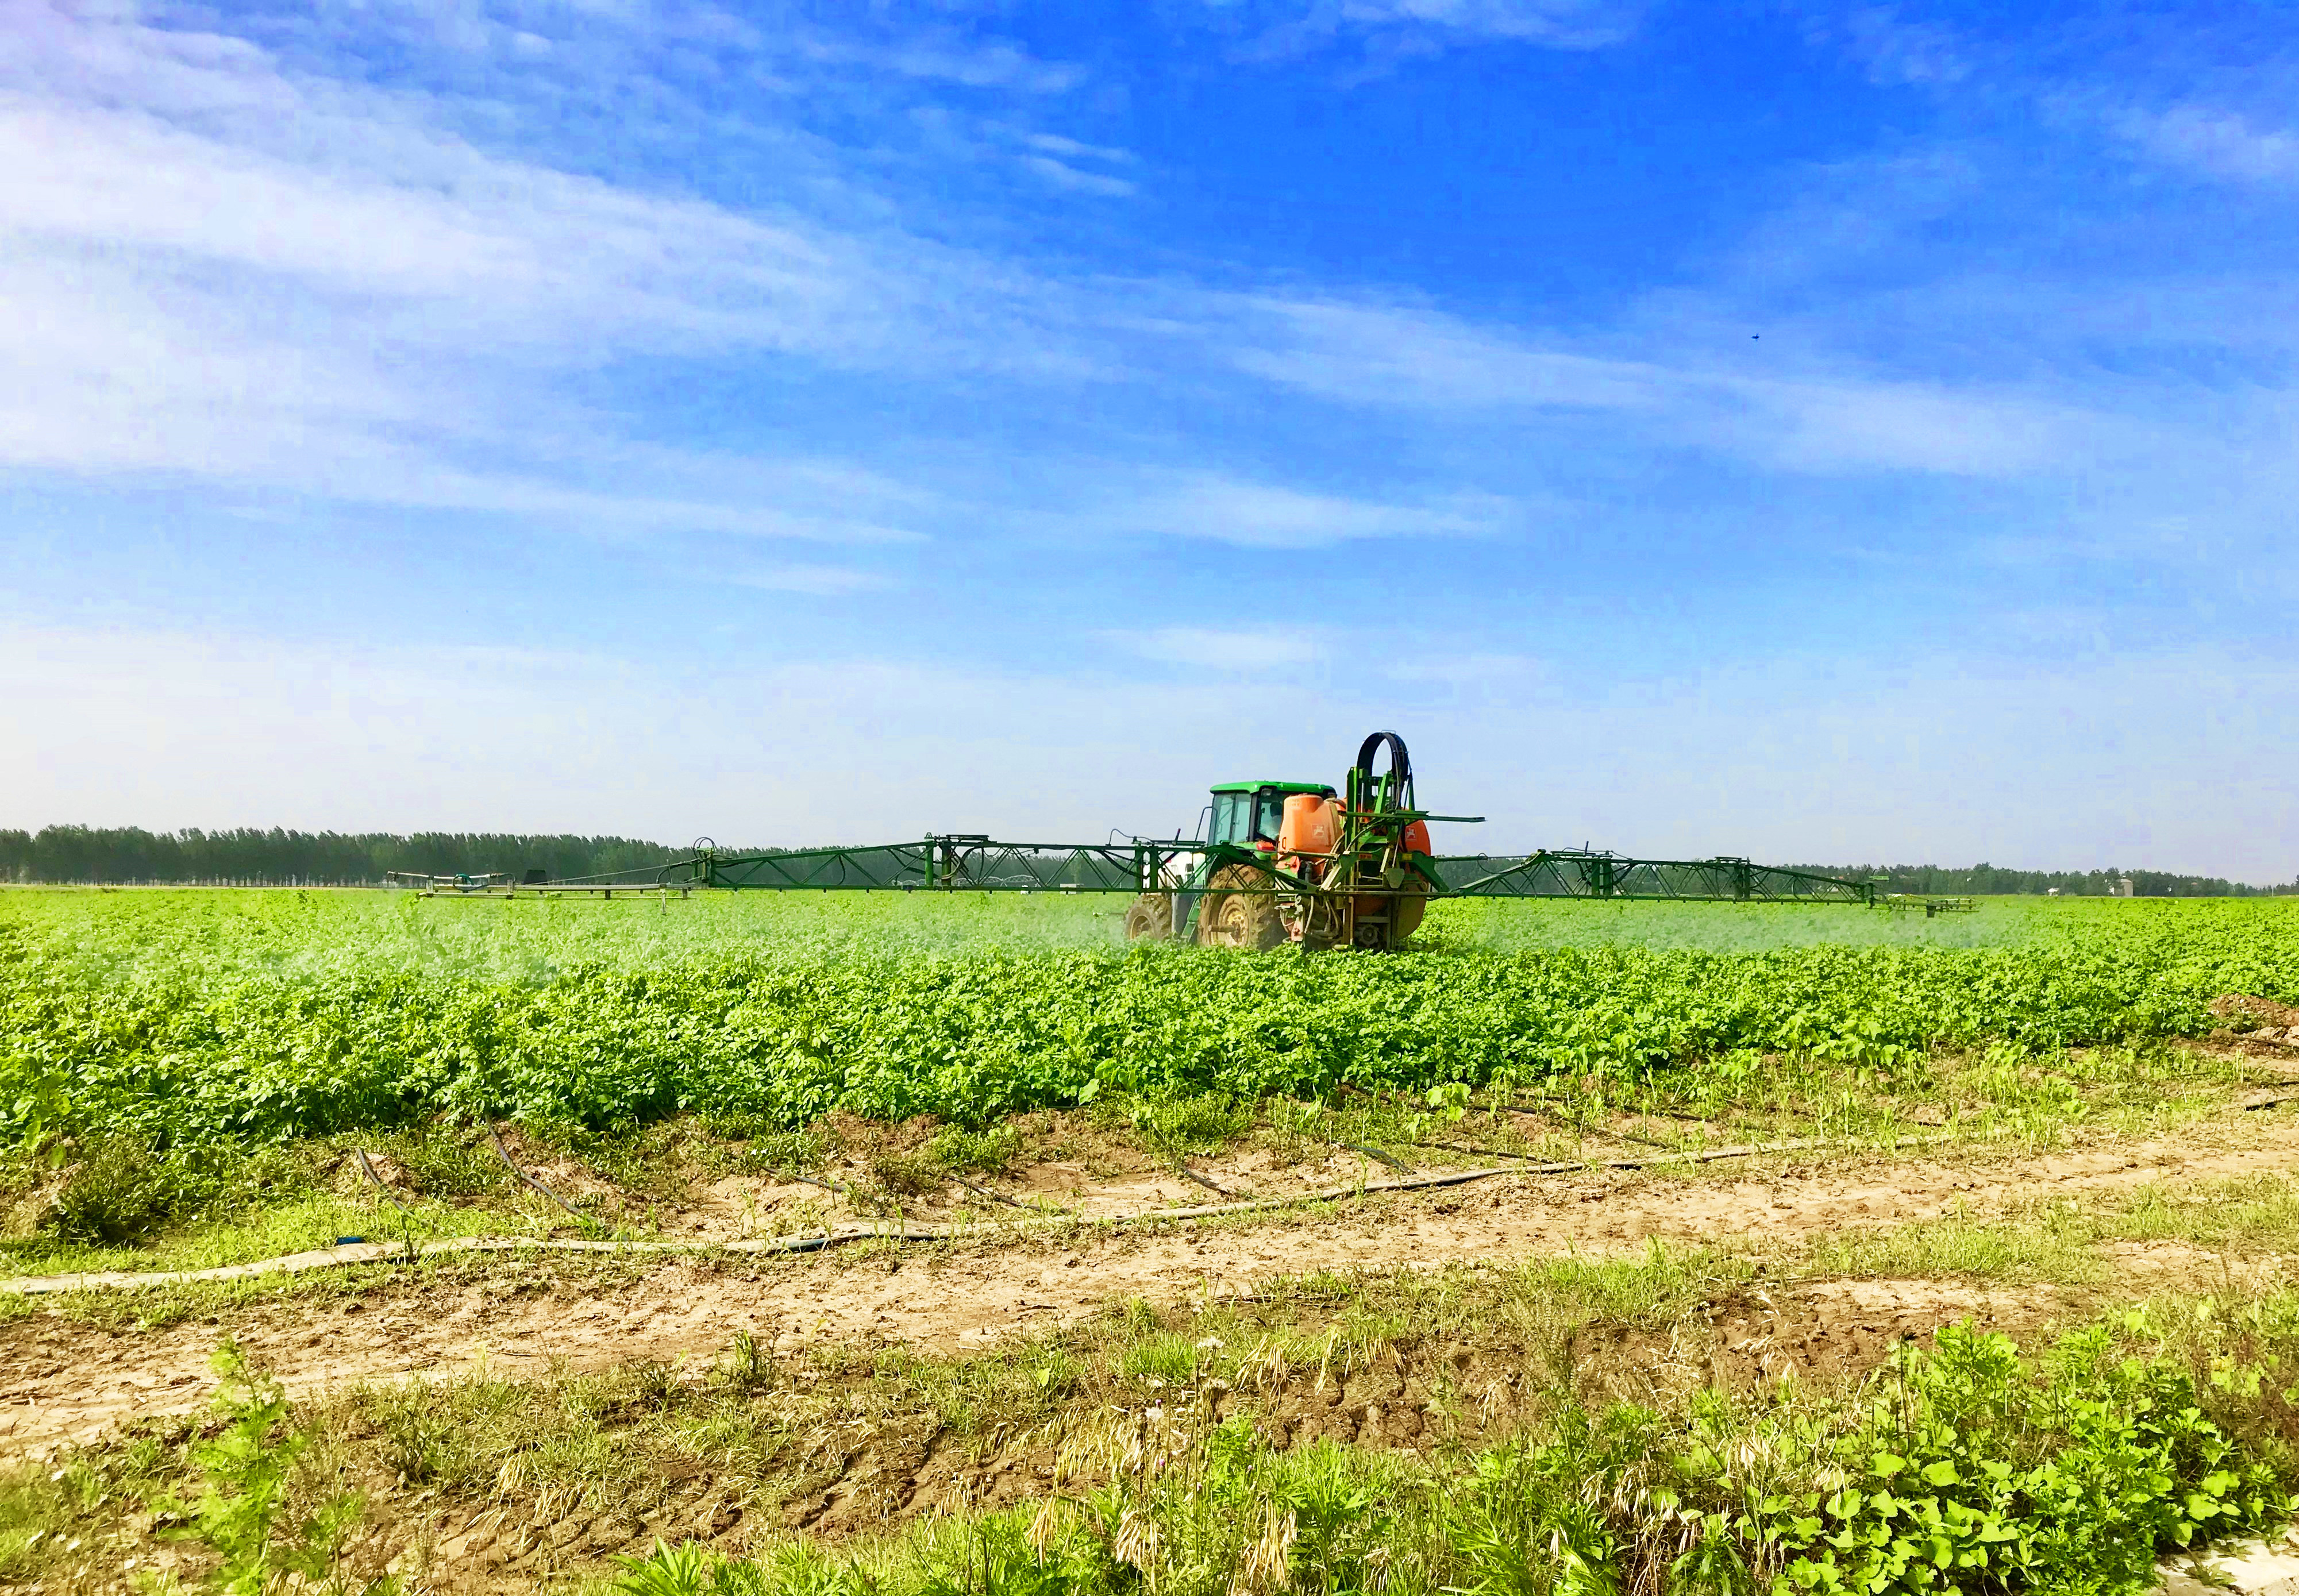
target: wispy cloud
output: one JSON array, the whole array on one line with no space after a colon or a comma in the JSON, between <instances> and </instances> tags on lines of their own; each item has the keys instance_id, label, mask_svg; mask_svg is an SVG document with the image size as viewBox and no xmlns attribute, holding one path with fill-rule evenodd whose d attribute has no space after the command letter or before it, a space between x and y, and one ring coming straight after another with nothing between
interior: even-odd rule
<instances>
[{"instance_id":1,"label":"wispy cloud","mask_svg":"<svg viewBox=\"0 0 2299 1596\"><path fill-rule=\"evenodd\" d=\"M1833 359L1823 339L1797 361L1737 366L1686 355L1665 325L1563 335L1479 322L1381 294L1208 294L1179 276L1141 281L1067 274L920 236L820 158L790 194L834 196L826 205L768 194L746 209L575 172L477 145L442 120L443 96L389 92L304 71L242 39L7 0L23 47L0 70L0 220L18 243L0 261L0 286L14 313L0 330L0 461L66 470L182 472L387 502L818 537L883 538L917 530L912 510L881 496L859 506L754 493L723 455L635 451L610 405L570 397L618 363L665 360L950 382L975 374L1038 385L1217 385L1238 371L1314 399L1398 414L1580 410L1623 417L1647 443L1702 446L1800 472L1888 469L2002 476L2061 458L2087 424L2070 405L2020 391ZM1364 537L1473 535L1513 524L1521 493L1455 485L1418 495L1199 476L1150 484L1101 522L1260 547L1306 547ZM1010 122L944 115L953 132L1058 187L1121 197L1141 167L1126 151ZM1318 11L1336 26L1419 25L1506 36L1626 24L1616 8L1411 2ZM481 10L475 51L516 51ZM704 12L653 16L711 37ZM413 10L389 13L408 30L438 21Z\"/></svg>"},{"instance_id":2,"label":"wispy cloud","mask_svg":"<svg viewBox=\"0 0 2299 1596\"><path fill-rule=\"evenodd\" d=\"M1516 505L1495 496L1456 493L1428 502L1402 502L1307 492L1212 472L1146 475L1140 493L1090 513L1093 520L1113 531L1146 533L1263 549L1313 549L1360 539L1486 536L1507 529L1521 517Z\"/></svg>"},{"instance_id":3,"label":"wispy cloud","mask_svg":"<svg viewBox=\"0 0 2299 1596\"><path fill-rule=\"evenodd\" d=\"M2246 183L2283 186L2299 182L2299 131L2287 127L2262 126L2238 112L2196 104L2187 104L2154 112L2128 112L2113 120L2121 134L2154 158L2218 178Z\"/></svg>"},{"instance_id":4,"label":"wispy cloud","mask_svg":"<svg viewBox=\"0 0 2299 1596\"><path fill-rule=\"evenodd\" d=\"M855 63L893 71L906 77L983 89L1000 89L1035 95L1058 95L1076 87L1087 75L1079 64L1041 59L1010 41L974 39L947 29L928 29L875 37L815 28L793 28L783 33L790 50L818 61ZM857 10L851 20L867 22L884 20Z\"/></svg>"},{"instance_id":5,"label":"wispy cloud","mask_svg":"<svg viewBox=\"0 0 2299 1596\"><path fill-rule=\"evenodd\" d=\"M1813 18L1812 31L1820 37L1837 38L1878 82L1899 85L1945 86L1962 82L1975 71L1973 45L1956 30L1938 22L1908 17L1905 7L1896 4L1863 4L1847 7L1833 16L1823 13Z\"/></svg>"},{"instance_id":6,"label":"wispy cloud","mask_svg":"<svg viewBox=\"0 0 2299 1596\"><path fill-rule=\"evenodd\" d=\"M1131 195L1137 192L1138 186L1130 179L1089 171L1051 156L1033 153L1022 157L1022 164L1058 188L1116 197Z\"/></svg>"},{"instance_id":7,"label":"wispy cloud","mask_svg":"<svg viewBox=\"0 0 2299 1596\"><path fill-rule=\"evenodd\" d=\"M1345 0L1328 8L1340 25L1365 28L1418 26L1464 34L1522 39L1573 48L1592 47L1618 41L1633 28L1644 7L1617 0Z\"/></svg>"},{"instance_id":8,"label":"wispy cloud","mask_svg":"<svg viewBox=\"0 0 2299 1596\"><path fill-rule=\"evenodd\" d=\"M722 575L738 585L763 591L788 592L817 597L840 597L884 589L891 584L883 574L851 567L796 563L766 566Z\"/></svg>"},{"instance_id":9,"label":"wispy cloud","mask_svg":"<svg viewBox=\"0 0 2299 1596\"><path fill-rule=\"evenodd\" d=\"M738 210L682 194L635 187L482 149L440 122L436 100L300 74L249 42L23 0L8 0L12 48L0 69L0 228L12 242L0 263L0 462L89 472L138 469L254 480L337 497L770 530L887 532L864 519L759 507L711 483L709 456L632 449L610 415L569 398L573 379L627 359L789 359L831 369L1017 369L1077 373L1076 349L1036 333L1061 296L1004 263L910 235L884 218L867 227L828 222L786 203ZM616 461L612 488L568 481L570 463ZM634 479L642 455L679 481Z\"/></svg>"},{"instance_id":10,"label":"wispy cloud","mask_svg":"<svg viewBox=\"0 0 2299 1596\"><path fill-rule=\"evenodd\" d=\"M1337 400L1453 407L1495 405L1560 405L1612 409L1646 408L1661 403L1672 382L1666 368L1638 361L1540 347L1515 336L1434 310L1348 301L1265 298L1245 301L1239 308L1259 323L1261 336L1239 345L1233 357L1241 369Z\"/></svg>"},{"instance_id":11,"label":"wispy cloud","mask_svg":"<svg viewBox=\"0 0 2299 1596\"><path fill-rule=\"evenodd\" d=\"M1427 310L1350 302L1261 300L1249 305L1262 335L1241 340L1234 358L1242 368L1278 383L1357 406L1527 414L1547 410L1610 412L1632 419L1648 438L1701 444L1796 470L1900 469L1982 475L2020 473L2061 458L2083 419L2063 404L2013 392L1819 368L1767 372L1637 352L1652 335L1615 334L1612 353L1542 343L1520 330L1485 327Z\"/></svg>"},{"instance_id":12,"label":"wispy cloud","mask_svg":"<svg viewBox=\"0 0 2299 1596\"><path fill-rule=\"evenodd\" d=\"M1638 0L1208 0L1203 13L1216 25L1241 39L1240 54L1265 60L1299 56L1339 46L1359 48L1371 62L1426 54L1476 40L1514 41L1557 49L1589 50L1615 44L1633 34L1647 7Z\"/></svg>"},{"instance_id":13,"label":"wispy cloud","mask_svg":"<svg viewBox=\"0 0 2299 1596\"><path fill-rule=\"evenodd\" d=\"M1070 160L1082 160L1127 165L1135 163L1138 158L1130 151L1118 147L1089 143L1064 136L1037 131L1022 134L1022 141L1033 149Z\"/></svg>"},{"instance_id":14,"label":"wispy cloud","mask_svg":"<svg viewBox=\"0 0 2299 1596\"><path fill-rule=\"evenodd\" d=\"M1519 692L1540 687L1552 674L1544 661L1524 654L1485 651L1461 653L1415 651L1385 666L1385 674L1398 682L1431 683L1451 689Z\"/></svg>"},{"instance_id":15,"label":"wispy cloud","mask_svg":"<svg viewBox=\"0 0 2299 1596\"><path fill-rule=\"evenodd\" d=\"M1228 628L1193 626L1165 627L1141 632L1111 633L1112 640L1138 657L1165 663L1254 675L1285 666L1313 663L1324 657L1328 649L1322 634L1312 629L1281 624Z\"/></svg>"},{"instance_id":16,"label":"wispy cloud","mask_svg":"<svg viewBox=\"0 0 2299 1596\"><path fill-rule=\"evenodd\" d=\"M1028 174L1036 183L1064 193L1120 198L1139 193L1140 158L1128 150L1047 132L1001 116L974 114L956 107L939 105L915 108L909 118L942 159L978 170L1009 170Z\"/></svg>"}]
</instances>

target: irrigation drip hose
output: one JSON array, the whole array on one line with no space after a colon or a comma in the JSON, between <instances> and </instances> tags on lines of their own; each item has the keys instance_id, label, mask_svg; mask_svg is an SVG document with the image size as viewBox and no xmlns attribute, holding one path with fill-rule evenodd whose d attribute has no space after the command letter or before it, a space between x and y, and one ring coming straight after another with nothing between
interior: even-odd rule
<instances>
[{"instance_id":1,"label":"irrigation drip hose","mask_svg":"<svg viewBox=\"0 0 2299 1596\"><path fill-rule=\"evenodd\" d=\"M851 1188L834 1181L829 1181L801 1174L778 1170L774 1171L777 1176L795 1182L811 1185L851 1198L852 1195Z\"/></svg>"},{"instance_id":2,"label":"irrigation drip hose","mask_svg":"<svg viewBox=\"0 0 2299 1596\"><path fill-rule=\"evenodd\" d=\"M810 1234L719 1242L605 1241L518 1237L467 1237L439 1240L421 1248L422 1258L458 1253L539 1251L637 1254L715 1253L742 1255L809 1253L851 1241L887 1240L901 1242L965 1241L1012 1231L1110 1228L1216 1218L1362 1197L1454 1187L1507 1175L1574 1173L1597 1169L1632 1169L1695 1163L1813 1149L1832 1144L1807 1139L1645 1158L1598 1159L1475 1169L1400 1180L1337 1187L1298 1195L1188 1208L1153 1210L1100 1218L1058 1215L997 1226L947 1227L850 1223ZM83 1273L0 1280L0 1293L30 1295L87 1290L128 1290L214 1281L220 1282L411 1258L415 1251L405 1242L361 1242L237 1265L197 1270ZM1946 1139L1925 1137L1916 1145Z\"/></svg>"},{"instance_id":3,"label":"irrigation drip hose","mask_svg":"<svg viewBox=\"0 0 2299 1596\"><path fill-rule=\"evenodd\" d=\"M564 1199L522 1170L511 1158L501 1139L494 1125L490 1121L488 1128L490 1140L499 1157L516 1179L525 1186L546 1198L582 1223L587 1226L596 1222L575 1208Z\"/></svg>"},{"instance_id":4,"label":"irrigation drip hose","mask_svg":"<svg viewBox=\"0 0 2299 1596\"><path fill-rule=\"evenodd\" d=\"M1415 1141L1406 1145L1419 1147L1444 1151L1456 1154L1473 1153L1481 1156L1512 1158L1538 1162L1540 1159L1538 1154L1517 1153L1498 1149L1465 1148L1454 1145L1432 1141Z\"/></svg>"},{"instance_id":5,"label":"irrigation drip hose","mask_svg":"<svg viewBox=\"0 0 2299 1596\"><path fill-rule=\"evenodd\" d=\"M1329 1145L1357 1152L1401 1172L1407 1172L1409 1167L1401 1161L1391 1155L1374 1147L1340 1141L1330 1141Z\"/></svg>"},{"instance_id":6,"label":"irrigation drip hose","mask_svg":"<svg viewBox=\"0 0 2299 1596\"><path fill-rule=\"evenodd\" d=\"M414 1211L395 1196L371 1165L368 1154L362 1149L354 1149L354 1160L361 1172L380 1195L411 1220L415 1218Z\"/></svg>"},{"instance_id":7,"label":"irrigation drip hose","mask_svg":"<svg viewBox=\"0 0 2299 1596\"><path fill-rule=\"evenodd\" d=\"M1042 1211L1026 1203L990 1188L980 1186L952 1171L948 1178L959 1185L977 1195L1005 1204L1030 1211Z\"/></svg>"}]
</instances>

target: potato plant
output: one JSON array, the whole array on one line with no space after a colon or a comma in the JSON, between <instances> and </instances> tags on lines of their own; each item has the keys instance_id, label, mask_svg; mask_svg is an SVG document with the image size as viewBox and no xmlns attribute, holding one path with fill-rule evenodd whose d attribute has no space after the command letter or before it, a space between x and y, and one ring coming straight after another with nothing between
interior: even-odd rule
<instances>
[{"instance_id":1,"label":"potato plant","mask_svg":"<svg viewBox=\"0 0 2299 1596\"><path fill-rule=\"evenodd\" d=\"M0 897L0 1137L16 1143L91 1126L159 1146L208 1138L281 1139L436 1119L521 1118L612 1129L703 1109L797 1128L835 1110L893 1120L925 1113L976 1129L1008 1113L1121 1093L1139 1099L1319 1097L1350 1089L1422 1092L1448 1083L1750 1076L1789 1058L1906 1071L1942 1047L2024 1054L2207 1031L2218 994L2299 998L2299 912L2278 899L2082 904L2021 918L2017 939L1978 947L1901 941L1716 948L1619 942L1504 949L1465 939L1398 955L1268 954L1096 945L1091 910L1072 900L947 900L921 906L858 897L761 906L531 905L277 893L10 894Z\"/></svg>"}]
</instances>

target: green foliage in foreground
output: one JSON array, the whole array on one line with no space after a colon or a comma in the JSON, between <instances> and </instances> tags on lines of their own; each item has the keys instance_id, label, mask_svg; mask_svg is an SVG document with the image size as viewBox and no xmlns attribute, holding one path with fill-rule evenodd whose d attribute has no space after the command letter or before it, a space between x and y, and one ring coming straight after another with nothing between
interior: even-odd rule
<instances>
[{"instance_id":1,"label":"green foliage in foreground","mask_svg":"<svg viewBox=\"0 0 2299 1596\"><path fill-rule=\"evenodd\" d=\"M289 1404L277 1380L250 1368L237 1345L226 1342L212 1360L220 1381L213 1403L217 1434L191 1446L191 1460L203 1478L199 1494L190 1501L165 1498L154 1504L170 1538L199 1541L216 1554L220 1563L209 1584L227 1596L260 1596L286 1575L315 1587L333 1575L345 1533L358 1517L362 1503L353 1494L340 1495L307 1517L296 1518L286 1510L288 1482L311 1438L289 1422Z\"/></svg>"},{"instance_id":2,"label":"green foliage in foreground","mask_svg":"<svg viewBox=\"0 0 2299 1596\"><path fill-rule=\"evenodd\" d=\"M691 1546L627 1560L619 1589L632 1596L1272 1596L1278 1592L1384 1592L1389 1596L1574 1596L1653 1589L1788 1596L2011 1591L2112 1596L2148 1590L2159 1554L2279 1521L2292 1505L2275 1469L2206 1418L2190 1375L2169 1356L2121 1356L2104 1328L2072 1336L2029 1366L2004 1337L1950 1327L1931 1352L1908 1349L1853 1399L1805 1402L1794 1393L1740 1412L1711 1392L1675 1416L1624 1407L1598 1417L1570 1410L1545 1435L1447 1462L1354 1451L1323 1440L1289 1452L1274 1452L1243 1418L1191 1435L1158 1407L1130 1417L1109 1435L1097 1488L998 1515L934 1521L905 1540L856 1553L799 1542L759 1561L718 1559Z\"/></svg>"},{"instance_id":3,"label":"green foliage in foreground","mask_svg":"<svg viewBox=\"0 0 2299 1596\"><path fill-rule=\"evenodd\" d=\"M282 895L253 916L284 950L268 963L235 946L204 953L158 897L112 913L146 920L165 956L123 955L120 926L0 920L0 1133L17 1141L93 1127L159 1145L212 1138L280 1138L448 1116L513 1116L610 1128L695 1111L802 1125L835 1108L894 1119L928 1112L967 1125L1117 1091L1153 1099L1214 1094L1244 1100L1568 1073L1650 1074L1694 1068L1747 1078L1773 1054L1901 1070L1930 1048L1998 1043L2026 1050L2199 1033L2218 993L2299 998L2299 906L2270 900L2120 903L2038 921L2025 941L2001 947L1813 946L1738 953L1611 946L1505 951L1469 947L1395 955L1245 955L1193 949L906 945L825 934L676 943L640 960L573 943L564 959L518 967L328 955L328 916Z\"/></svg>"}]
</instances>

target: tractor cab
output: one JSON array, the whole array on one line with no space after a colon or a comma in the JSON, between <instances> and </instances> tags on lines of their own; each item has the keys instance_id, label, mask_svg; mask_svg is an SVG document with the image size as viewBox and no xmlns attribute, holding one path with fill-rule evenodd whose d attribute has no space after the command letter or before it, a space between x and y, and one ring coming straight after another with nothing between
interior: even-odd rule
<instances>
[{"instance_id":1,"label":"tractor cab","mask_svg":"<svg viewBox=\"0 0 2299 1596\"><path fill-rule=\"evenodd\" d=\"M1249 781L1221 784L1211 789L1210 828L1206 841L1271 850L1277 846L1286 798L1302 793L1333 799L1337 790L1330 785L1282 781Z\"/></svg>"}]
</instances>

